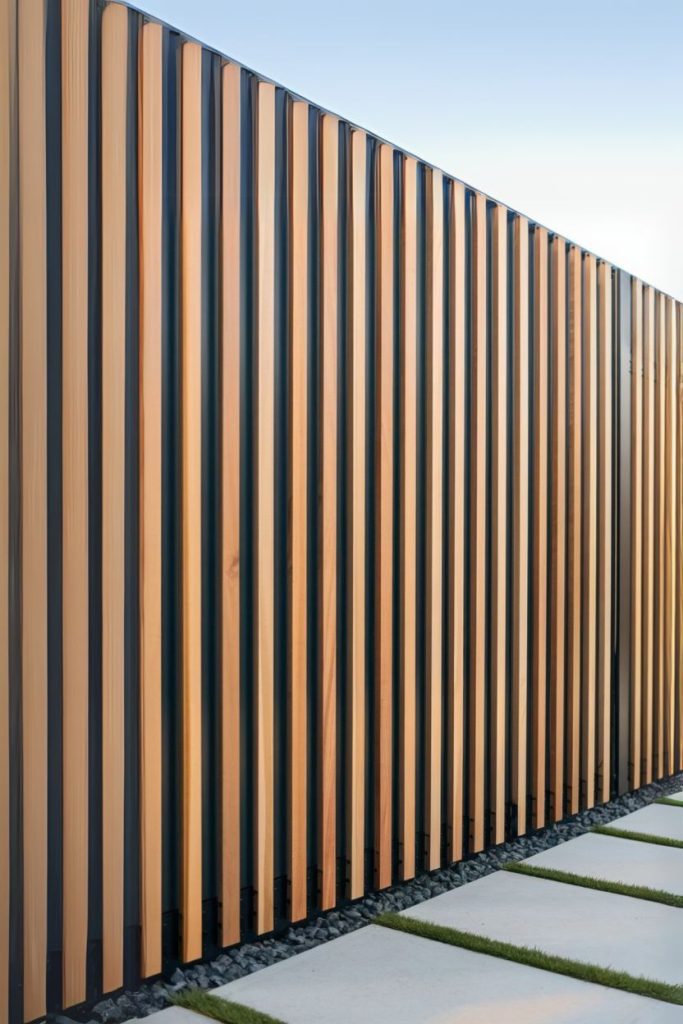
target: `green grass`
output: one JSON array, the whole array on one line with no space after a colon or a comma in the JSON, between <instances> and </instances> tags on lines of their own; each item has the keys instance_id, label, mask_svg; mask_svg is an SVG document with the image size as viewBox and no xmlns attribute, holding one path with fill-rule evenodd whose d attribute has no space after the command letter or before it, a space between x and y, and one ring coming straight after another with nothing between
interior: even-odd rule
<instances>
[{"instance_id":1,"label":"green grass","mask_svg":"<svg viewBox=\"0 0 683 1024\"><path fill-rule=\"evenodd\" d=\"M544 970L576 979L683 1006L683 985L674 985L555 955L545 953L538 949L491 939L477 934L407 917L394 913L385 913L374 919L376 924L412 935Z\"/></svg>"},{"instance_id":2,"label":"green grass","mask_svg":"<svg viewBox=\"0 0 683 1024\"><path fill-rule=\"evenodd\" d=\"M667 837L632 831L625 830L609 826L594 826L591 830L593 833L600 834L626 839L643 842L674 848L683 849L683 841Z\"/></svg>"},{"instance_id":3,"label":"green grass","mask_svg":"<svg viewBox=\"0 0 683 1024\"><path fill-rule=\"evenodd\" d=\"M502 865L503 869L511 872L604 892L630 897L667 905L678 908L683 908L683 895L678 895L659 889L607 880L529 864L522 862L515 862Z\"/></svg>"},{"instance_id":4,"label":"green grass","mask_svg":"<svg viewBox=\"0 0 683 1024\"><path fill-rule=\"evenodd\" d=\"M283 1024L283 1022L271 1016L243 1005L229 1001L198 988L193 988L180 993L172 999L174 1004L225 1024Z\"/></svg>"},{"instance_id":5,"label":"green grass","mask_svg":"<svg viewBox=\"0 0 683 1024\"><path fill-rule=\"evenodd\" d=\"M683 801L674 799L669 797L659 797L654 802L658 804L675 807L679 809L683 809Z\"/></svg>"}]
</instances>

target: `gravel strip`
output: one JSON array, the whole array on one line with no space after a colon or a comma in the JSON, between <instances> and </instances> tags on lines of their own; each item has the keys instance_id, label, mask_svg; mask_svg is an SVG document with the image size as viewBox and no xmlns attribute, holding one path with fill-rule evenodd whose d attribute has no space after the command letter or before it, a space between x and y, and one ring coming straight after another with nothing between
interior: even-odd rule
<instances>
[{"instance_id":1,"label":"gravel strip","mask_svg":"<svg viewBox=\"0 0 683 1024\"><path fill-rule=\"evenodd\" d=\"M594 825L607 824L622 816L645 806L660 797L683 789L683 772L666 780L650 784L634 792L518 839L487 850L453 866L422 874L413 879L321 915L314 920L288 928L284 934L236 947L221 954L211 962L176 969L169 979L143 985L140 989L98 1002L79 1020L88 1020L92 1024L117 1024L154 1013L168 1005L170 996L188 987L215 988L364 926L381 912L402 910L498 870L503 863L525 859L588 832ZM48 1016L52 1024L72 1024L65 1016Z\"/></svg>"}]
</instances>

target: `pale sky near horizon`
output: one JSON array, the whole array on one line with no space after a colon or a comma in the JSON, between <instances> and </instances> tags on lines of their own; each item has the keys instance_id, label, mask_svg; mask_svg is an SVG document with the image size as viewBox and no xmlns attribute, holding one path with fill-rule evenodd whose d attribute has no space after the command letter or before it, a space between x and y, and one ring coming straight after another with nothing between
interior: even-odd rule
<instances>
[{"instance_id":1,"label":"pale sky near horizon","mask_svg":"<svg viewBox=\"0 0 683 1024\"><path fill-rule=\"evenodd\" d=\"M326 5L310 0L262 0L227 4L214 0L138 0L136 5L318 104L400 146L683 300L683 0L577 0L561 5L551 0L423 0L422 4L400 0L345 0Z\"/></svg>"}]
</instances>

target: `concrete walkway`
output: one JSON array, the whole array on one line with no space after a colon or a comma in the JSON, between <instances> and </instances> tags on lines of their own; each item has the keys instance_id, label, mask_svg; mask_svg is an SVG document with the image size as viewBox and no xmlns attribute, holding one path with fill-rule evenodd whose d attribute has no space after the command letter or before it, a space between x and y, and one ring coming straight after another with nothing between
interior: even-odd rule
<instances>
[{"instance_id":1,"label":"concrete walkway","mask_svg":"<svg viewBox=\"0 0 683 1024\"><path fill-rule=\"evenodd\" d=\"M675 1024L683 1024L683 1007L632 994L372 925L214 990L216 995L269 1014L289 1024L489 1024L495 1020L512 1024ZM657 903L509 872L497 872L403 911L405 917L439 924L671 984L683 985L683 910ZM683 850L590 833L529 859L530 864L683 894ZM654 804L612 822L613 827L683 840L683 792L680 808ZM175 1008L152 1016L151 1024L197 1024L196 1014Z\"/></svg>"}]
</instances>

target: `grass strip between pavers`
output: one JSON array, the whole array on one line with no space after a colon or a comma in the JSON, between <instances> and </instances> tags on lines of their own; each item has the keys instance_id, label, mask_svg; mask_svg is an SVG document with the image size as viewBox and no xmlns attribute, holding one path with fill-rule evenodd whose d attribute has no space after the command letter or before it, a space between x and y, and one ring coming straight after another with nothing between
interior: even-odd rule
<instances>
[{"instance_id":1,"label":"grass strip between pavers","mask_svg":"<svg viewBox=\"0 0 683 1024\"><path fill-rule=\"evenodd\" d=\"M683 801L674 799L669 797L659 797L654 802L662 805L675 807L679 809L683 809Z\"/></svg>"},{"instance_id":2,"label":"grass strip between pavers","mask_svg":"<svg viewBox=\"0 0 683 1024\"><path fill-rule=\"evenodd\" d=\"M594 826L591 830L593 833L611 836L619 838L643 842L674 848L683 849L683 841L653 834L639 832L620 829L609 826Z\"/></svg>"},{"instance_id":3,"label":"grass strip between pavers","mask_svg":"<svg viewBox=\"0 0 683 1024\"><path fill-rule=\"evenodd\" d=\"M392 912L379 915L372 923L415 936L440 942L477 953L496 957L512 962L548 971L583 981L678 1005L683 1005L683 985L675 985L556 955L545 953L539 949L496 940L477 934L401 915Z\"/></svg>"},{"instance_id":4,"label":"grass strip between pavers","mask_svg":"<svg viewBox=\"0 0 683 1024\"><path fill-rule=\"evenodd\" d=\"M674 894L660 889L608 880L530 864L523 862L513 862L500 865L503 869L513 873L554 881L575 886L639 899L683 909L683 895Z\"/></svg>"},{"instance_id":5,"label":"grass strip between pavers","mask_svg":"<svg viewBox=\"0 0 683 1024\"><path fill-rule=\"evenodd\" d=\"M244 1005L229 1001L198 988L193 988L180 993L172 998L173 1004L225 1024L285 1024L281 1020Z\"/></svg>"}]
</instances>

